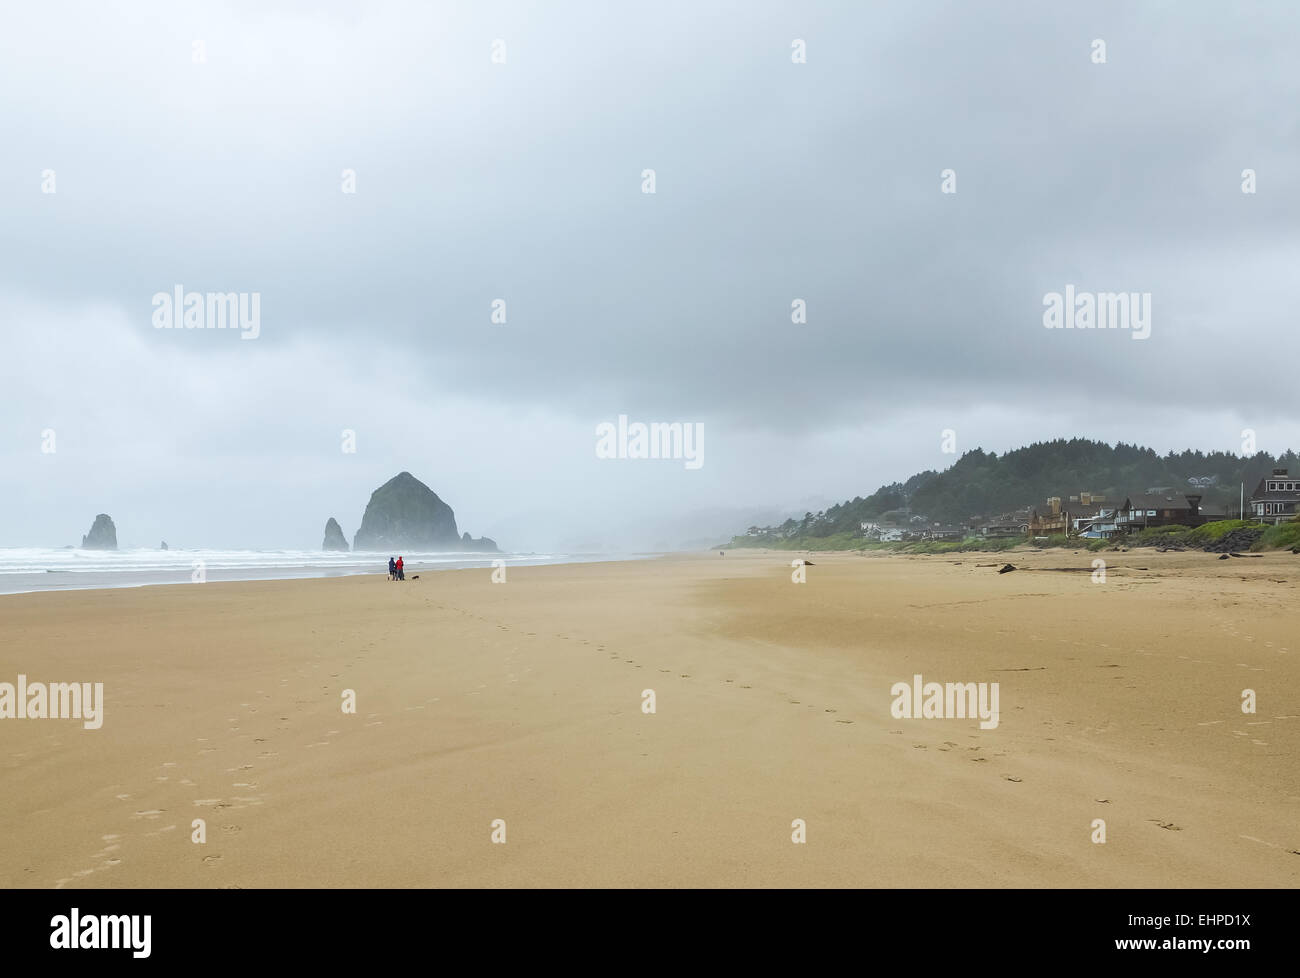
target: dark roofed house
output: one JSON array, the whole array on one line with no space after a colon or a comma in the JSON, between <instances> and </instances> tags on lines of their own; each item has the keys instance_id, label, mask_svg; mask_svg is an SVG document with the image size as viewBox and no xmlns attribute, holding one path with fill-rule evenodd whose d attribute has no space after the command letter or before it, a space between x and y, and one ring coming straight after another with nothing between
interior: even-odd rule
<instances>
[{"instance_id":1,"label":"dark roofed house","mask_svg":"<svg viewBox=\"0 0 1300 978\"><path fill-rule=\"evenodd\" d=\"M1249 499L1250 511L1253 517L1264 522L1279 523L1295 517L1300 510L1300 476L1290 476L1287 468L1275 468L1270 475L1263 478Z\"/></svg>"},{"instance_id":2,"label":"dark roofed house","mask_svg":"<svg viewBox=\"0 0 1300 978\"><path fill-rule=\"evenodd\" d=\"M1171 488L1128 495L1119 507L1115 519L1117 529L1126 532L1138 532L1148 527L1171 525L1194 527L1202 525L1207 520L1200 507L1202 497L1198 494L1181 494Z\"/></svg>"},{"instance_id":3,"label":"dark roofed house","mask_svg":"<svg viewBox=\"0 0 1300 978\"><path fill-rule=\"evenodd\" d=\"M1028 534L1031 515L1028 511L1004 514L984 523L981 528L981 535L990 538L1001 538L1022 537Z\"/></svg>"},{"instance_id":4,"label":"dark roofed house","mask_svg":"<svg viewBox=\"0 0 1300 978\"><path fill-rule=\"evenodd\" d=\"M965 535L964 529L956 525L935 523L925 531L926 539L937 541L946 541L961 540Z\"/></svg>"}]
</instances>

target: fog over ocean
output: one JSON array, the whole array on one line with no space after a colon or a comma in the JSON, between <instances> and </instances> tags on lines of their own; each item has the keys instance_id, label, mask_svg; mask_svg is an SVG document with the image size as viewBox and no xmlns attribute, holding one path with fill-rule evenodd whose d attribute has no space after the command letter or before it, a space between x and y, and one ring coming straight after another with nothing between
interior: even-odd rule
<instances>
[{"instance_id":1,"label":"fog over ocean","mask_svg":"<svg viewBox=\"0 0 1300 978\"><path fill-rule=\"evenodd\" d=\"M54 590L123 587L194 582L200 571L207 582L309 578L387 573L388 554L296 550L132 549L107 551L72 548L0 548L0 594ZM552 553L496 554L460 552L428 553L405 552L404 557L406 578L424 572L475 567L492 568L494 560L503 560L507 568L550 564L635 559L647 554Z\"/></svg>"}]
</instances>

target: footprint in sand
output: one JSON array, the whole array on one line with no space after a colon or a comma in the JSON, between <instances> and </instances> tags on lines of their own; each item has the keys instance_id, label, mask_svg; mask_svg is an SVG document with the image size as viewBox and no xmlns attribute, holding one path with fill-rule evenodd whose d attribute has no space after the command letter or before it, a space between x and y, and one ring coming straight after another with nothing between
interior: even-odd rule
<instances>
[{"instance_id":1,"label":"footprint in sand","mask_svg":"<svg viewBox=\"0 0 1300 978\"><path fill-rule=\"evenodd\" d=\"M1163 829L1173 831L1181 831L1182 828L1171 822L1165 822L1158 819L1148 819L1147 821L1153 822Z\"/></svg>"},{"instance_id":2,"label":"footprint in sand","mask_svg":"<svg viewBox=\"0 0 1300 978\"><path fill-rule=\"evenodd\" d=\"M1004 780L1015 783L1021 783L1023 779L1013 776L1008 775L1004 775Z\"/></svg>"}]
</instances>

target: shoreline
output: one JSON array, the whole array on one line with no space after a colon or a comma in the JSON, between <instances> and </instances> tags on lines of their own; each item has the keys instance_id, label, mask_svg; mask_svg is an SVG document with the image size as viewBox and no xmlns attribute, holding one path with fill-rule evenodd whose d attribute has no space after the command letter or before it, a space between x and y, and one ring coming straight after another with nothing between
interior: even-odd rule
<instances>
[{"instance_id":1,"label":"shoreline","mask_svg":"<svg viewBox=\"0 0 1300 978\"><path fill-rule=\"evenodd\" d=\"M376 558L377 569L323 565L270 565L264 568L205 568L203 581L194 581L191 568L179 566L171 572L176 579L160 580L156 569L132 570L67 569L8 573L0 574L0 598L11 595L50 592L128 589L199 583L229 583L327 579L379 575L388 576L383 566L388 556L382 555ZM652 559L660 554L562 554L558 559L549 555L500 554L475 556L469 554L451 553L446 561L430 563L418 558L407 561L408 575L491 567L496 560L503 560L507 568L546 566L575 563L598 563L612 561ZM33 586L15 590L8 589L18 581L5 578L30 578L32 583L63 575L100 576L113 579L102 583L60 583L50 586ZM132 576L149 576L153 579L135 581L121 579ZM204 553L204 551L177 551L170 553ZM244 576L250 572L260 572L257 576Z\"/></svg>"}]
</instances>

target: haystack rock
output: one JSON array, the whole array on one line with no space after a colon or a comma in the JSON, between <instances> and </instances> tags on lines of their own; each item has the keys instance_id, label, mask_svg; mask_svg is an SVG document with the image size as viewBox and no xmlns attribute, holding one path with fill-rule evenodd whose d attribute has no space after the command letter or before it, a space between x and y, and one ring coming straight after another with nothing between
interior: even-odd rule
<instances>
[{"instance_id":1,"label":"haystack rock","mask_svg":"<svg viewBox=\"0 0 1300 978\"><path fill-rule=\"evenodd\" d=\"M401 472L372 493L353 543L354 552L455 551L463 549L462 538L458 532L453 510L428 487L408 472ZM478 542L476 549L496 549L495 544L485 539Z\"/></svg>"},{"instance_id":2,"label":"haystack rock","mask_svg":"<svg viewBox=\"0 0 1300 978\"><path fill-rule=\"evenodd\" d=\"M117 542L115 525L110 517L106 514L98 514L88 534L84 536L81 545L82 549L111 550L117 550Z\"/></svg>"},{"instance_id":3,"label":"haystack rock","mask_svg":"<svg viewBox=\"0 0 1300 978\"><path fill-rule=\"evenodd\" d=\"M335 519L329 518L325 527L322 551L349 551L350 547L342 531L341 527Z\"/></svg>"}]
</instances>

